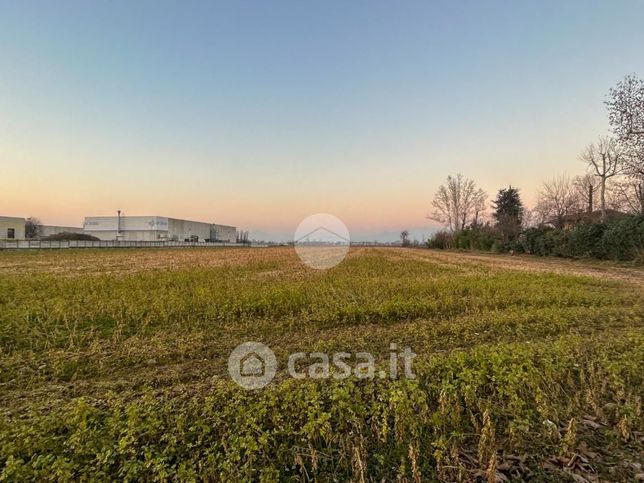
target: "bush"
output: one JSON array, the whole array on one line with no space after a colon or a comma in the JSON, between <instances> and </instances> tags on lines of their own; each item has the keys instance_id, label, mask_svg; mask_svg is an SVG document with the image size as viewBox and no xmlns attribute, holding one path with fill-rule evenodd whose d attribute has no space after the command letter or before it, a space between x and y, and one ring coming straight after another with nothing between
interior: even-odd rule
<instances>
[{"instance_id":1,"label":"bush","mask_svg":"<svg viewBox=\"0 0 644 483\"><path fill-rule=\"evenodd\" d=\"M606 255L601 242L604 232L606 229L606 225L601 223L583 223L568 232L563 232L566 235L561 246L561 256L574 257L590 257L604 259Z\"/></svg>"},{"instance_id":2,"label":"bush","mask_svg":"<svg viewBox=\"0 0 644 483\"><path fill-rule=\"evenodd\" d=\"M629 216L604 223L583 223L567 230L559 230L549 227L528 228L521 233L516 241L502 241L494 229L488 226L469 227L455 234L451 234L443 231L435 234L427 243L428 247L442 249L452 248L468 250L492 250L500 252L511 251L542 256L552 256L574 258L592 258L623 261L644 259L644 216Z\"/></svg>"},{"instance_id":3,"label":"bush","mask_svg":"<svg viewBox=\"0 0 644 483\"><path fill-rule=\"evenodd\" d=\"M569 230L556 230L548 227L532 228L523 231L519 238L520 251L541 256L586 257L615 260L637 260L644 249L644 217L638 216L631 216L605 223L583 223Z\"/></svg>"},{"instance_id":4,"label":"bush","mask_svg":"<svg viewBox=\"0 0 644 483\"><path fill-rule=\"evenodd\" d=\"M538 228L530 228L523 231L519 236L517 246L520 252L543 256L552 255L553 251L548 234L554 230L552 228L544 227Z\"/></svg>"},{"instance_id":5,"label":"bush","mask_svg":"<svg viewBox=\"0 0 644 483\"><path fill-rule=\"evenodd\" d=\"M100 241L100 239L96 237L87 234L75 233L63 232L41 238L41 240L64 241L70 240L75 241Z\"/></svg>"},{"instance_id":6,"label":"bush","mask_svg":"<svg viewBox=\"0 0 644 483\"><path fill-rule=\"evenodd\" d=\"M468 227L454 234L444 231L437 232L434 236L427 241L428 248L439 249L445 249L480 250L488 251L493 248L495 241L495 235L493 229L488 226L480 226L478 227Z\"/></svg>"},{"instance_id":7,"label":"bush","mask_svg":"<svg viewBox=\"0 0 644 483\"><path fill-rule=\"evenodd\" d=\"M456 248L470 250L483 250L487 251L491 250L495 242L495 235L493 229L488 226L481 226L477 227L469 227L455 234L454 239L454 247Z\"/></svg>"},{"instance_id":8,"label":"bush","mask_svg":"<svg viewBox=\"0 0 644 483\"><path fill-rule=\"evenodd\" d=\"M440 231L436 233L435 232L434 236L427 240L427 244L428 248L437 249L444 249L451 248L453 243L453 235L445 231Z\"/></svg>"},{"instance_id":9,"label":"bush","mask_svg":"<svg viewBox=\"0 0 644 483\"><path fill-rule=\"evenodd\" d=\"M601 239L601 249L605 257L614 260L633 260L641 258L644 248L644 216L633 216L617 220L607 225Z\"/></svg>"}]
</instances>

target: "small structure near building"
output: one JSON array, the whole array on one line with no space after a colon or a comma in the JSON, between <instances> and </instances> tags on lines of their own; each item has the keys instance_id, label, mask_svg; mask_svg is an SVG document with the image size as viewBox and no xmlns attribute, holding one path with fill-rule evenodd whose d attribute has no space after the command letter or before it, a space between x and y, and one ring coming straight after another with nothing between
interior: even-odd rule
<instances>
[{"instance_id":1,"label":"small structure near building","mask_svg":"<svg viewBox=\"0 0 644 483\"><path fill-rule=\"evenodd\" d=\"M211 241L223 242L230 243L235 243L237 240L237 230L235 226L230 226L217 224L213 224L211 230Z\"/></svg>"},{"instance_id":2,"label":"small structure near building","mask_svg":"<svg viewBox=\"0 0 644 483\"><path fill-rule=\"evenodd\" d=\"M14 217L0 216L0 239L14 240L20 240L25 238L25 231L26 221L24 218Z\"/></svg>"}]
</instances>

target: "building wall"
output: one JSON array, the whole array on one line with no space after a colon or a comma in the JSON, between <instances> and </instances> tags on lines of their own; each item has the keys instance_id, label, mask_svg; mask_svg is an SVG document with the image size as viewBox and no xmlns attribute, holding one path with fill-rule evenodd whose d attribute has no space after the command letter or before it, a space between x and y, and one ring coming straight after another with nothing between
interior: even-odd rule
<instances>
[{"instance_id":1,"label":"building wall","mask_svg":"<svg viewBox=\"0 0 644 483\"><path fill-rule=\"evenodd\" d=\"M163 217L153 216L122 216L120 220L120 227L121 233L118 239L130 241L151 241L164 240L168 239L168 219ZM83 227L86 234L93 236L101 240L116 240L119 221L117 216L110 217L86 217Z\"/></svg>"},{"instance_id":2,"label":"building wall","mask_svg":"<svg viewBox=\"0 0 644 483\"><path fill-rule=\"evenodd\" d=\"M204 241L211 238L211 226L209 223L197 222L193 221L168 218L168 236L170 240L174 240L183 241L187 239L191 239L192 236L198 237L198 241Z\"/></svg>"},{"instance_id":3,"label":"building wall","mask_svg":"<svg viewBox=\"0 0 644 483\"><path fill-rule=\"evenodd\" d=\"M216 240L231 243L236 243L236 227L232 226L213 224L212 226Z\"/></svg>"},{"instance_id":4,"label":"building wall","mask_svg":"<svg viewBox=\"0 0 644 483\"><path fill-rule=\"evenodd\" d=\"M58 226L40 225L40 236L44 237L64 233L70 233L83 234L84 232L83 227L70 227Z\"/></svg>"},{"instance_id":5,"label":"building wall","mask_svg":"<svg viewBox=\"0 0 644 483\"><path fill-rule=\"evenodd\" d=\"M167 231L151 230L131 230L129 231L121 231L118 240L129 241L163 241L168 240ZM112 241L117 240L117 230L111 231L86 231L83 233L97 238L102 241Z\"/></svg>"},{"instance_id":6,"label":"building wall","mask_svg":"<svg viewBox=\"0 0 644 483\"><path fill-rule=\"evenodd\" d=\"M25 224L26 222L24 218L8 217L0 216L0 239L8 239L8 231L13 228L14 232L14 239L25 239Z\"/></svg>"},{"instance_id":7,"label":"building wall","mask_svg":"<svg viewBox=\"0 0 644 483\"><path fill-rule=\"evenodd\" d=\"M142 241L175 240L179 241L190 240L196 237L198 241L212 240L215 233L220 241L236 242L236 231L235 227L178 219L155 216L122 216L120 222L120 234L119 239L130 241ZM84 224L84 233L98 238L102 240L117 240L118 217L112 217L86 217Z\"/></svg>"},{"instance_id":8,"label":"building wall","mask_svg":"<svg viewBox=\"0 0 644 483\"><path fill-rule=\"evenodd\" d=\"M120 229L123 231L133 230L144 231L150 230L155 231L168 231L168 219L164 217L154 216L121 216L120 221ZM116 216L105 216L101 217L86 217L84 224L85 231L116 231L119 225L119 218Z\"/></svg>"}]
</instances>

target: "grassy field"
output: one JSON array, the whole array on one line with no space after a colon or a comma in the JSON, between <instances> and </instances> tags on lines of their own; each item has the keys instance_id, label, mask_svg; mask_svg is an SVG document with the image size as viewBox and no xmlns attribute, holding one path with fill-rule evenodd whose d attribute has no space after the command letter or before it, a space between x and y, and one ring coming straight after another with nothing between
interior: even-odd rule
<instances>
[{"instance_id":1,"label":"grassy field","mask_svg":"<svg viewBox=\"0 0 644 483\"><path fill-rule=\"evenodd\" d=\"M532 479L536 481L628 481L644 472L641 466L644 440L641 397L644 392L644 272L632 267L516 257L474 256L409 249L353 249L343 263L328 271L314 271L301 264L291 248L260 249L103 250L0 253L0 480L46 480L383 481L493 481ZM390 343L413 348L416 379L293 380L284 369L288 355L294 352L371 352L381 368L388 364ZM245 341L260 341L273 348L281 367L274 382L262 390L246 392L228 377L227 360L232 348Z\"/></svg>"}]
</instances>

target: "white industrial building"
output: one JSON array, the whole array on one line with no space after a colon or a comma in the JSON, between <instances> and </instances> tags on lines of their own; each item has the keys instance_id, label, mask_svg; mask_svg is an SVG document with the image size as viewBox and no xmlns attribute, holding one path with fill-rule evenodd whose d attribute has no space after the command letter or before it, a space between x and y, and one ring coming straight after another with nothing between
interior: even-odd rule
<instances>
[{"instance_id":1,"label":"white industrial building","mask_svg":"<svg viewBox=\"0 0 644 483\"><path fill-rule=\"evenodd\" d=\"M25 231L26 219L17 217L0 216L0 239L14 240L25 239Z\"/></svg>"},{"instance_id":2,"label":"white industrial building","mask_svg":"<svg viewBox=\"0 0 644 483\"><path fill-rule=\"evenodd\" d=\"M218 241L232 243L236 243L236 227L156 216L101 216L99 217L86 217L83 227L84 233L102 240L148 241Z\"/></svg>"},{"instance_id":3,"label":"white industrial building","mask_svg":"<svg viewBox=\"0 0 644 483\"><path fill-rule=\"evenodd\" d=\"M19 240L26 238L26 228L27 220L24 218L0 216L0 239L6 239L10 240L14 239ZM74 233L76 234L83 233L83 228L62 226L39 225L38 230L39 230L38 237L45 237L65 233Z\"/></svg>"}]
</instances>

